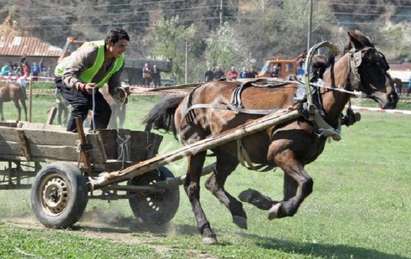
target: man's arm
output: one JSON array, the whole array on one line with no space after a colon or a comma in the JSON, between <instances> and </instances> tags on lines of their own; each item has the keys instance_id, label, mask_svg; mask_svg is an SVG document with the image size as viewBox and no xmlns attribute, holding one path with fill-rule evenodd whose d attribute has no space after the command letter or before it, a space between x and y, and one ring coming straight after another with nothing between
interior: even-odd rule
<instances>
[{"instance_id":1,"label":"man's arm","mask_svg":"<svg viewBox=\"0 0 411 259\"><path fill-rule=\"evenodd\" d=\"M124 68L124 63L121 68L112 75L108 82L109 90L110 95L114 95L118 87L121 87L121 74Z\"/></svg>"},{"instance_id":2,"label":"man's arm","mask_svg":"<svg viewBox=\"0 0 411 259\"><path fill-rule=\"evenodd\" d=\"M67 62L64 73L63 78L62 78L66 86L73 88L80 89L84 89L85 83L79 79L81 72L82 72L93 65L96 58L97 52L97 48L93 47L80 47L68 57L67 56L63 62Z\"/></svg>"}]
</instances>

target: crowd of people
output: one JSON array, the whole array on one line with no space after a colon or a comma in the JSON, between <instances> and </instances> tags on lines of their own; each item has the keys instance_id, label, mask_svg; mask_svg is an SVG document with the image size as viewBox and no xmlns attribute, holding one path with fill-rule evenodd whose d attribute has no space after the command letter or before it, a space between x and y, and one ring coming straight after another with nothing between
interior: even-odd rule
<instances>
[{"instance_id":1,"label":"crowd of people","mask_svg":"<svg viewBox=\"0 0 411 259\"><path fill-rule=\"evenodd\" d=\"M21 86L25 87L29 76L33 76L32 77L34 81L40 76L49 76L49 68L45 66L41 63L34 62L30 65L23 57L19 63L14 63L10 62L3 65L0 70L0 77L11 80L16 80Z\"/></svg>"},{"instance_id":2,"label":"crowd of people","mask_svg":"<svg viewBox=\"0 0 411 259\"><path fill-rule=\"evenodd\" d=\"M255 78L257 74L255 70L251 68L247 68L243 67L241 71L237 71L235 67L233 65L228 71L224 72L224 70L220 67L222 66L217 66L213 68L208 68L204 75L204 80L207 82L215 80L227 79L228 80L235 80L239 78Z\"/></svg>"},{"instance_id":3,"label":"crowd of people","mask_svg":"<svg viewBox=\"0 0 411 259\"><path fill-rule=\"evenodd\" d=\"M150 64L146 62L142 70L142 74L144 85L144 86L149 87L156 87L161 86L161 76L160 71L155 64L153 65Z\"/></svg>"}]
</instances>

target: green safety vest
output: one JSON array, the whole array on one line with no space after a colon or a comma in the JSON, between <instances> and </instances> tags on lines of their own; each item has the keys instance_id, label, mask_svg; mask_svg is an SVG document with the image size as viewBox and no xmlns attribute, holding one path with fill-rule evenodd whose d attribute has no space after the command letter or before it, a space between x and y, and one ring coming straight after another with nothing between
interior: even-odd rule
<instances>
[{"instance_id":1,"label":"green safety vest","mask_svg":"<svg viewBox=\"0 0 411 259\"><path fill-rule=\"evenodd\" d=\"M84 83L90 83L93 79L102 66L104 62L104 55L105 45L104 41L94 41L90 42L85 42L80 48L87 46L87 47L92 46L97 47L97 53L96 58L93 65L85 70L80 75L80 80ZM100 87L105 85L114 73L120 70L124 63L124 54L116 58L114 64L105 76L100 81L96 83L97 87ZM64 71L66 67L70 61L67 57L57 64L54 72L56 76L60 76L60 77L64 75Z\"/></svg>"}]
</instances>

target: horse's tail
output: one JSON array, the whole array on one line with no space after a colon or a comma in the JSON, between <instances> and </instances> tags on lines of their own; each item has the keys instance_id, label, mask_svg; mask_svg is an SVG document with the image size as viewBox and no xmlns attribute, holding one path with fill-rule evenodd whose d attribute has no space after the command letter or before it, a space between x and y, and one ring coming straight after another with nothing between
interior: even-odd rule
<instances>
[{"instance_id":1,"label":"horse's tail","mask_svg":"<svg viewBox=\"0 0 411 259\"><path fill-rule=\"evenodd\" d=\"M150 110L149 114L145 117L144 122L146 125L146 131L153 129L151 128L158 129L162 129L168 132L172 131L175 137L177 135L176 128L174 121L174 115L176 110L178 106L184 98L184 96L172 96L170 97L165 97Z\"/></svg>"}]
</instances>

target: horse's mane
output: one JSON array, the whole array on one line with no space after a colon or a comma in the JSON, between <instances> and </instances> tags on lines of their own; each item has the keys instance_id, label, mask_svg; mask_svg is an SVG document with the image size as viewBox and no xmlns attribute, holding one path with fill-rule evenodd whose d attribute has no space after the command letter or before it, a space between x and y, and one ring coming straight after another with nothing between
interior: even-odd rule
<instances>
[{"instance_id":1,"label":"horse's mane","mask_svg":"<svg viewBox=\"0 0 411 259\"><path fill-rule=\"evenodd\" d=\"M374 48L375 46L368 37L358 30L355 30L351 32L348 32L349 37L353 40L348 43L345 47L343 53L345 54L346 53L353 48L355 48L359 46L363 46L370 47ZM353 44L354 42L354 46Z\"/></svg>"}]
</instances>

